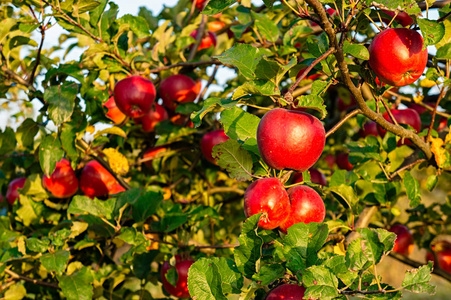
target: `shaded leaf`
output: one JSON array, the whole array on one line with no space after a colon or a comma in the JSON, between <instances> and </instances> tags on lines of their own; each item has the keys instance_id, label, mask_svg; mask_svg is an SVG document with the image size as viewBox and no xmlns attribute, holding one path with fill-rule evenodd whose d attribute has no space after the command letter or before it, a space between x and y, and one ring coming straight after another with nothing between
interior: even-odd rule
<instances>
[{"instance_id":1,"label":"shaded leaf","mask_svg":"<svg viewBox=\"0 0 451 300\"><path fill-rule=\"evenodd\" d=\"M237 141L232 139L230 139L222 143L218 144L213 147L212 155L215 159L220 167L226 169L230 177L235 179L239 181L245 181L251 179L253 163L251 155L247 151L243 149Z\"/></svg>"}]
</instances>

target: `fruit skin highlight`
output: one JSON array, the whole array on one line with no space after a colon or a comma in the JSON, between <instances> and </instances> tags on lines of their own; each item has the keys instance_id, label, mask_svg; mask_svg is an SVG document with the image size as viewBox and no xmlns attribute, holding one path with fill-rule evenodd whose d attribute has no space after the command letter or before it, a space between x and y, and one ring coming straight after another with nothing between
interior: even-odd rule
<instances>
[{"instance_id":1,"label":"fruit skin highlight","mask_svg":"<svg viewBox=\"0 0 451 300\"><path fill-rule=\"evenodd\" d=\"M370 54L369 63L371 68L381 81L393 86L405 86L414 82L422 75L427 63L428 56L427 49L423 49L423 38L417 31L405 28L391 28L380 32L373 40L368 49Z\"/></svg>"},{"instance_id":2,"label":"fruit skin highlight","mask_svg":"<svg viewBox=\"0 0 451 300\"><path fill-rule=\"evenodd\" d=\"M132 76L123 79L116 83L114 90L114 99L118 108L126 115L133 118L138 118L150 111L154 102L156 94L156 90L151 80L149 80L140 76Z\"/></svg>"},{"instance_id":3,"label":"fruit skin highlight","mask_svg":"<svg viewBox=\"0 0 451 300\"><path fill-rule=\"evenodd\" d=\"M62 160L56 163L56 167L54 171L50 177L44 175L42 179L42 183L43 187L47 189L54 197L59 198L65 198L69 197L73 195L78 191L79 183L78 179L74 171L71 166L70 162L66 159L62 159Z\"/></svg>"},{"instance_id":4,"label":"fruit skin highlight","mask_svg":"<svg viewBox=\"0 0 451 300\"><path fill-rule=\"evenodd\" d=\"M91 198L98 197L103 197L121 192L125 190L114 177L114 176L107 171L98 161L92 160L86 164L82 171L80 178L80 188L86 196Z\"/></svg>"}]
</instances>

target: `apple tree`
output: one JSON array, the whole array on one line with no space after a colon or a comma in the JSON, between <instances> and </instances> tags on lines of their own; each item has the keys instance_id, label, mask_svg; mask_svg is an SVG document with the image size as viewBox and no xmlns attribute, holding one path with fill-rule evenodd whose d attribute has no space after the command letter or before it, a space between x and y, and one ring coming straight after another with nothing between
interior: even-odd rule
<instances>
[{"instance_id":1,"label":"apple tree","mask_svg":"<svg viewBox=\"0 0 451 300\"><path fill-rule=\"evenodd\" d=\"M451 185L451 97L450 86L451 36L451 1L375 0L262 0L183 0L155 15L151 1L135 15L119 15L120 8L111 0L13 0L0 2L0 94L1 98L0 165L0 295L4 299L160 299L174 297L200 299L300 299L348 299L354 296L370 299L399 299L405 291L434 295L437 289L430 282L433 274L451 282ZM388 256L410 266L400 285L388 284L377 268ZM56 26L63 28L52 47L44 46ZM411 258L413 247L429 254L421 260Z\"/></svg>"}]
</instances>

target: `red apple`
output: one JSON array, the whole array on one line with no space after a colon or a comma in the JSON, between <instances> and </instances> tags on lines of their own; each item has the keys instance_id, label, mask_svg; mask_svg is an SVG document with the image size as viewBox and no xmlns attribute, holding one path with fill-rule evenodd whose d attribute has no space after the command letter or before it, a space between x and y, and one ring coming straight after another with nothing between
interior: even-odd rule
<instances>
[{"instance_id":1,"label":"red apple","mask_svg":"<svg viewBox=\"0 0 451 300\"><path fill-rule=\"evenodd\" d=\"M435 255L438 261L438 266L445 271L449 273L451 273L451 244L445 241L442 241L432 246L432 249L435 253ZM437 260L436 262L433 252L428 252L426 257L426 261L431 261L435 263L433 264L437 264Z\"/></svg>"},{"instance_id":2,"label":"red apple","mask_svg":"<svg viewBox=\"0 0 451 300\"><path fill-rule=\"evenodd\" d=\"M327 164L329 168L329 169L333 169L333 167L334 167L336 163L336 159L334 155L330 154L329 154L324 157L324 160Z\"/></svg>"},{"instance_id":3,"label":"red apple","mask_svg":"<svg viewBox=\"0 0 451 300\"><path fill-rule=\"evenodd\" d=\"M378 124L373 121L369 121L364 124L362 129L359 132L362 137L371 136L369 135L375 136L379 136L379 133L377 128L378 126L376 125Z\"/></svg>"},{"instance_id":4,"label":"red apple","mask_svg":"<svg viewBox=\"0 0 451 300\"><path fill-rule=\"evenodd\" d=\"M175 110L177 106L177 103L181 103L192 102L196 99L200 92L201 86L200 81L196 83L193 79L185 75L181 74L173 75L166 78L160 83L159 92L160 95L163 100L163 103L165 107L171 110Z\"/></svg>"},{"instance_id":5,"label":"red apple","mask_svg":"<svg viewBox=\"0 0 451 300\"><path fill-rule=\"evenodd\" d=\"M80 179L80 187L84 194L90 198L99 197L103 197L121 192L125 190L117 181L98 161L92 160L86 164L82 171Z\"/></svg>"},{"instance_id":6,"label":"red apple","mask_svg":"<svg viewBox=\"0 0 451 300\"><path fill-rule=\"evenodd\" d=\"M216 47L217 43L216 33L209 31L207 31L202 38L201 42L197 50L199 51L203 49L206 49L212 47ZM198 30L195 30L189 35L195 39L197 38L197 36Z\"/></svg>"},{"instance_id":7,"label":"red apple","mask_svg":"<svg viewBox=\"0 0 451 300\"><path fill-rule=\"evenodd\" d=\"M170 117L170 121L174 124L176 125L183 126L191 128L194 128L194 124L192 122L189 118L190 117L182 114L174 114L174 115Z\"/></svg>"},{"instance_id":8,"label":"red apple","mask_svg":"<svg viewBox=\"0 0 451 300\"><path fill-rule=\"evenodd\" d=\"M168 119L168 114L165 108L157 103L155 103L154 108L153 108L147 113L143 116L139 118L134 119L135 123L137 124L141 124L142 126L142 130L145 132L153 132L157 123Z\"/></svg>"},{"instance_id":9,"label":"red apple","mask_svg":"<svg viewBox=\"0 0 451 300\"><path fill-rule=\"evenodd\" d=\"M418 113L421 117L422 114L428 113L432 115L432 111L430 111L423 106L420 105L416 103L409 103L409 108L413 109L418 112ZM447 126L447 118L443 117L438 118L438 122L436 116L436 122L437 122L433 128L437 127L435 130L440 131L446 128ZM432 107L435 107L435 103L426 102L424 103ZM431 123L427 124L424 124L424 128L429 128L430 124Z\"/></svg>"},{"instance_id":10,"label":"red apple","mask_svg":"<svg viewBox=\"0 0 451 300\"><path fill-rule=\"evenodd\" d=\"M291 169L302 172L310 168L320 157L325 144L325 129L321 122L315 117L307 113L297 111L293 111L280 108L276 108L266 113L262 118L257 129L257 142L259 151L262 158L265 163L272 168L279 170L286 169Z\"/></svg>"},{"instance_id":11,"label":"red apple","mask_svg":"<svg viewBox=\"0 0 451 300\"><path fill-rule=\"evenodd\" d=\"M336 14L336 10L331 8L327 8L329 9L326 9L326 12L330 15L328 16L334 17ZM320 26L317 23L313 22L311 22L311 25L314 26Z\"/></svg>"},{"instance_id":12,"label":"red apple","mask_svg":"<svg viewBox=\"0 0 451 300\"><path fill-rule=\"evenodd\" d=\"M143 154L143 159L146 159L145 164L149 169L153 169L152 164L152 160L156 158L157 154L158 156L159 154L167 151L167 148L164 146L155 146L157 147L148 148Z\"/></svg>"},{"instance_id":13,"label":"red apple","mask_svg":"<svg viewBox=\"0 0 451 300\"><path fill-rule=\"evenodd\" d=\"M212 154L212 150L215 145L219 144L228 140L229 138L225 133L223 129L219 129L211 132L206 133L202 138L200 145L201 149L201 151L206 160L213 164L217 164L215 158L213 158Z\"/></svg>"},{"instance_id":14,"label":"red apple","mask_svg":"<svg viewBox=\"0 0 451 300\"><path fill-rule=\"evenodd\" d=\"M175 256L176 260L175 266L178 276L178 278L175 286L170 283L166 278L166 274L172 267L168 261L165 261L162 266L160 273L163 286L166 291L173 296L180 298L190 298L187 282L188 277L188 273L190 266L195 262L191 258L183 259L178 255Z\"/></svg>"},{"instance_id":15,"label":"red apple","mask_svg":"<svg viewBox=\"0 0 451 300\"><path fill-rule=\"evenodd\" d=\"M259 221L258 226L263 229L269 230L274 229L281 225L288 217L288 211L290 211L290 200L283 184L276 178L262 178L264 179L259 179L249 185L244 194L244 211L247 218L255 214L263 213Z\"/></svg>"},{"instance_id":16,"label":"red apple","mask_svg":"<svg viewBox=\"0 0 451 300\"><path fill-rule=\"evenodd\" d=\"M395 17L395 21L400 24L404 27L409 26L411 26L414 22L413 18L412 18L405 12L400 12L395 16L395 12L391 11L383 10L384 13L387 14L393 18L394 17ZM382 20L386 23L388 24L392 20L383 18Z\"/></svg>"},{"instance_id":17,"label":"red apple","mask_svg":"<svg viewBox=\"0 0 451 300\"><path fill-rule=\"evenodd\" d=\"M212 21L207 24L207 26L208 30L212 32L216 32L220 30L225 27L225 23L221 21L217 20L216 21Z\"/></svg>"},{"instance_id":18,"label":"red apple","mask_svg":"<svg viewBox=\"0 0 451 300\"><path fill-rule=\"evenodd\" d=\"M414 82L422 75L427 63L428 56L427 49L423 49L423 39L417 31L405 28L390 28L379 33L373 40L368 49L370 54L369 65L381 81L393 86L403 86L408 85Z\"/></svg>"},{"instance_id":19,"label":"red apple","mask_svg":"<svg viewBox=\"0 0 451 300\"><path fill-rule=\"evenodd\" d=\"M26 181L26 178L24 177L20 177L13 180L9 183L8 188L6 194L6 200L12 205L13 205L15 201L19 199L19 194L18 189L24 188L23 187Z\"/></svg>"},{"instance_id":20,"label":"red apple","mask_svg":"<svg viewBox=\"0 0 451 300\"><path fill-rule=\"evenodd\" d=\"M342 98L338 97L337 100L337 107L339 110L340 111L346 111L351 108L357 106L357 102L356 101L352 95L351 94L349 98Z\"/></svg>"},{"instance_id":21,"label":"red apple","mask_svg":"<svg viewBox=\"0 0 451 300\"><path fill-rule=\"evenodd\" d=\"M338 153L336 156L336 163L339 168L342 169L349 171L353 169L354 166L349 162L349 154L347 153Z\"/></svg>"},{"instance_id":22,"label":"red apple","mask_svg":"<svg viewBox=\"0 0 451 300\"><path fill-rule=\"evenodd\" d=\"M293 187L288 190L288 194L290 201L291 208L288 219L280 225L281 232L287 233L288 228L293 225L301 222L305 223L316 222L323 222L325 215L325 207L324 203L322 199L316 191L308 186L299 185Z\"/></svg>"},{"instance_id":23,"label":"red apple","mask_svg":"<svg viewBox=\"0 0 451 300\"><path fill-rule=\"evenodd\" d=\"M396 121L400 124L405 124L410 126L417 132L421 132L421 120L419 114L415 110L407 108L407 109L400 110L396 109L392 109L391 112ZM403 145L409 145L412 143L408 140L404 140L404 144L401 139L398 143L398 146ZM382 115L388 122L393 123L388 113L386 112ZM386 132L382 127L378 126L378 130L381 136L384 137Z\"/></svg>"},{"instance_id":24,"label":"red apple","mask_svg":"<svg viewBox=\"0 0 451 300\"><path fill-rule=\"evenodd\" d=\"M116 125L120 124L124 121L127 116L119 110L114 99L114 97L110 97L107 102L106 102L102 105L107 108L108 112L107 110L106 116L113 121Z\"/></svg>"},{"instance_id":25,"label":"red apple","mask_svg":"<svg viewBox=\"0 0 451 300\"><path fill-rule=\"evenodd\" d=\"M71 196L75 194L78 190L79 182L74 171L71 166L70 162L66 159L61 159L56 165L54 172L49 177L44 174L42 179L42 183L43 187L47 189L54 197L59 198L66 198Z\"/></svg>"},{"instance_id":26,"label":"red apple","mask_svg":"<svg viewBox=\"0 0 451 300\"><path fill-rule=\"evenodd\" d=\"M152 81L149 80L140 76L132 76L121 80L115 85L114 92L114 97L117 107L126 115L133 118L137 118L142 116L147 113L151 109L155 99L156 91Z\"/></svg>"},{"instance_id":27,"label":"red apple","mask_svg":"<svg viewBox=\"0 0 451 300\"><path fill-rule=\"evenodd\" d=\"M412 253L412 252L414 248L414 240L409 228L404 225L400 224L395 224L388 230L391 232L395 233L397 236L393 250L393 251L401 254L407 256Z\"/></svg>"},{"instance_id":28,"label":"red apple","mask_svg":"<svg viewBox=\"0 0 451 300\"><path fill-rule=\"evenodd\" d=\"M311 182L316 183L320 185L325 186L327 185L327 180L325 175L320 171L314 168L310 168L312 169L309 169L310 177ZM295 173L293 176L292 182L295 183L300 183L303 181L303 177L302 173Z\"/></svg>"},{"instance_id":29,"label":"red apple","mask_svg":"<svg viewBox=\"0 0 451 300\"><path fill-rule=\"evenodd\" d=\"M302 286L295 284L282 284L270 291L268 295L266 296L265 300L302 300L306 289Z\"/></svg>"},{"instance_id":30,"label":"red apple","mask_svg":"<svg viewBox=\"0 0 451 300\"><path fill-rule=\"evenodd\" d=\"M195 1L195 5L198 10L201 11L204 9L205 5L205 3L208 1L206 0L191 0L191 2L194 2Z\"/></svg>"},{"instance_id":31,"label":"red apple","mask_svg":"<svg viewBox=\"0 0 451 300\"><path fill-rule=\"evenodd\" d=\"M312 69L304 79L312 80L316 80L318 78L322 76L322 73L317 71L313 69ZM303 73L304 73L307 68L308 67L301 69L298 73L296 77L297 80Z\"/></svg>"}]
</instances>

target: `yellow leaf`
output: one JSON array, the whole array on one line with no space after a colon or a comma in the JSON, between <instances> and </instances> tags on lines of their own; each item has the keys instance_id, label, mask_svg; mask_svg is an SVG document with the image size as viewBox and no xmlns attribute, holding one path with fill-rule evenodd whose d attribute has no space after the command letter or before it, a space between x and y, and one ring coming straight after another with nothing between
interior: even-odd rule
<instances>
[{"instance_id":1,"label":"yellow leaf","mask_svg":"<svg viewBox=\"0 0 451 300\"><path fill-rule=\"evenodd\" d=\"M444 143L444 141L443 140L439 138L435 138L431 137L431 151L434 153L437 165L440 167L442 167L446 161L446 150L443 148L442 147Z\"/></svg>"},{"instance_id":2,"label":"yellow leaf","mask_svg":"<svg viewBox=\"0 0 451 300\"><path fill-rule=\"evenodd\" d=\"M451 144L451 129L446 136L445 139L445 144Z\"/></svg>"},{"instance_id":3,"label":"yellow leaf","mask_svg":"<svg viewBox=\"0 0 451 300\"><path fill-rule=\"evenodd\" d=\"M106 156L109 164L112 170L116 173L120 175L124 175L128 173L129 169L129 164L127 158L121 153L117 150L113 148L108 148L103 150L103 152Z\"/></svg>"},{"instance_id":4,"label":"yellow leaf","mask_svg":"<svg viewBox=\"0 0 451 300\"><path fill-rule=\"evenodd\" d=\"M345 243L341 242L337 244L336 244L333 249L334 253L340 255L345 255L346 253L345 246L344 248L344 244Z\"/></svg>"},{"instance_id":5,"label":"yellow leaf","mask_svg":"<svg viewBox=\"0 0 451 300\"><path fill-rule=\"evenodd\" d=\"M421 103L423 101L424 97L423 95L416 95L418 96L414 96L413 99L415 103Z\"/></svg>"},{"instance_id":6,"label":"yellow leaf","mask_svg":"<svg viewBox=\"0 0 451 300\"><path fill-rule=\"evenodd\" d=\"M436 85L436 82L427 78L424 78L422 81L421 79L420 86L426 88L430 88Z\"/></svg>"},{"instance_id":7,"label":"yellow leaf","mask_svg":"<svg viewBox=\"0 0 451 300\"><path fill-rule=\"evenodd\" d=\"M120 136L126 138L126 133L119 127L116 126L102 130L95 134L94 138L96 138L104 134L111 134Z\"/></svg>"},{"instance_id":8,"label":"yellow leaf","mask_svg":"<svg viewBox=\"0 0 451 300\"><path fill-rule=\"evenodd\" d=\"M27 292L25 288L22 284L16 283L18 284L14 284L11 288L6 291L3 298L1 299L10 300L18 300L22 299L26 296Z\"/></svg>"},{"instance_id":9,"label":"yellow leaf","mask_svg":"<svg viewBox=\"0 0 451 300\"><path fill-rule=\"evenodd\" d=\"M91 134L94 134L95 130L95 127L91 125L87 127L86 130L88 132Z\"/></svg>"},{"instance_id":10,"label":"yellow leaf","mask_svg":"<svg viewBox=\"0 0 451 300\"><path fill-rule=\"evenodd\" d=\"M25 236L24 238L24 236L20 236L17 241L18 251L24 255L26 255Z\"/></svg>"}]
</instances>

